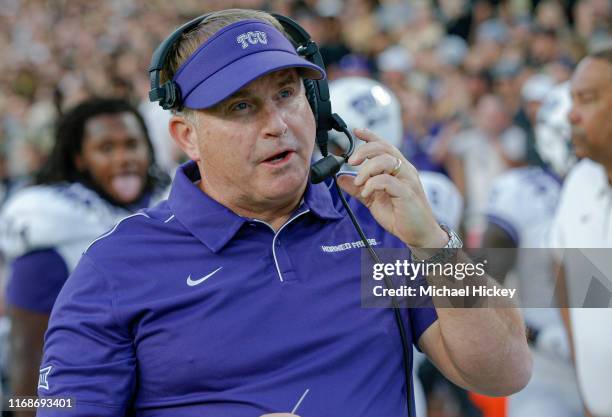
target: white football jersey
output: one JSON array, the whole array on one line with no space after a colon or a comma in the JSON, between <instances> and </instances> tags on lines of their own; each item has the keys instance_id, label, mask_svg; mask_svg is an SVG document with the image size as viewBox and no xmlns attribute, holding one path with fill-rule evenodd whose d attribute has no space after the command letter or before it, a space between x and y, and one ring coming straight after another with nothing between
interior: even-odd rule
<instances>
[{"instance_id":1,"label":"white football jersey","mask_svg":"<svg viewBox=\"0 0 612 417\"><path fill-rule=\"evenodd\" d=\"M463 199L459 191L452 181L446 176L437 172L423 171L419 171L419 176L428 200L437 221L447 226L456 231L459 227L463 211Z\"/></svg>"},{"instance_id":2,"label":"white football jersey","mask_svg":"<svg viewBox=\"0 0 612 417\"><path fill-rule=\"evenodd\" d=\"M554 286L552 274L552 260L545 256L543 250L528 251L524 248L543 248L546 244L548 235L560 196L561 184L553 175L538 167L522 167L509 170L494 181L486 212L488 220L505 230L515 242L517 248L521 248L514 269L515 275L519 280L520 292L530 299L524 303L533 306L533 300L537 301L539 306L551 305L554 299ZM540 310L532 317L531 311L526 311L526 319L538 327L557 322L556 313Z\"/></svg>"},{"instance_id":3,"label":"white football jersey","mask_svg":"<svg viewBox=\"0 0 612 417\"><path fill-rule=\"evenodd\" d=\"M494 221L498 219L506 225L501 225L515 240L517 247L526 248L541 248L545 242L559 201L561 186L560 181L551 174L539 167L522 167L509 170L494 181L487 207L487 216Z\"/></svg>"},{"instance_id":4,"label":"white football jersey","mask_svg":"<svg viewBox=\"0 0 612 417\"><path fill-rule=\"evenodd\" d=\"M82 253L90 242L111 228L117 221L131 213L124 209L112 205L104 200L94 191L78 183L47 186L36 186L24 188L15 194L4 206L0 215L0 249L9 260L14 259L34 250L53 248L62 256L69 271L74 269Z\"/></svg>"}]
</instances>

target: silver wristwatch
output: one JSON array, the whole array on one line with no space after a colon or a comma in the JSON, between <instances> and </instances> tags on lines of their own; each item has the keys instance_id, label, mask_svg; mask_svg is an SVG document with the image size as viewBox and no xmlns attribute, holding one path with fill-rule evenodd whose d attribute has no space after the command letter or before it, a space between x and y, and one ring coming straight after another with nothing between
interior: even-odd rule
<instances>
[{"instance_id":1,"label":"silver wristwatch","mask_svg":"<svg viewBox=\"0 0 612 417\"><path fill-rule=\"evenodd\" d=\"M413 259L417 261L424 261L428 263L444 263L454 259L456 256L457 249L461 249L463 246L463 242L459 236L451 229L443 224L438 225L448 234L449 240L447 244L430 257L426 259L419 259L413 255Z\"/></svg>"}]
</instances>

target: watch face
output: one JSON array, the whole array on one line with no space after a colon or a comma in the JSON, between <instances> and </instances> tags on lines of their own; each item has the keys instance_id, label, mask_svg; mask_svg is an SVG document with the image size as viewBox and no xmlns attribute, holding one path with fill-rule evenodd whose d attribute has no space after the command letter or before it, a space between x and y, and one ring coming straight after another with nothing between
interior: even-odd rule
<instances>
[{"instance_id":1,"label":"watch face","mask_svg":"<svg viewBox=\"0 0 612 417\"><path fill-rule=\"evenodd\" d=\"M440 223L439 226L446 232L449 237L449 240L444 249L453 249L462 248L463 244L462 240L459 237L453 230L444 224Z\"/></svg>"},{"instance_id":2,"label":"watch face","mask_svg":"<svg viewBox=\"0 0 612 417\"><path fill-rule=\"evenodd\" d=\"M456 249L461 248L463 247L463 243L460 237L452 230L448 229L449 237L450 239L446 247Z\"/></svg>"}]
</instances>

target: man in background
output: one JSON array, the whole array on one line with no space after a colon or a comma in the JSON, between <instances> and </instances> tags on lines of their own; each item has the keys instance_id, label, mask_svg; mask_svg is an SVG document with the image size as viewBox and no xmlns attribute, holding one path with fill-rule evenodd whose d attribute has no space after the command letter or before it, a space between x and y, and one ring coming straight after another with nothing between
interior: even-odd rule
<instances>
[{"instance_id":1,"label":"man in background","mask_svg":"<svg viewBox=\"0 0 612 417\"><path fill-rule=\"evenodd\" d=\"M572 139L577 157L583 158L570 172L563 186L560 204L552 227L551 248L612 248L612 47L609 42L608 46L590 54L581 61L573 74L571 82L572 107L569 117L572 128ZM563 308L562 315L573 345L573 351L579 384L587 413L597 417L612 417L612 397L610 393L610 377L612 373L612 310L595 308ZM575 307L582 305L579 289L590 285L584 281L590 278L576 272L574 263L561 256L561 252L556 252L566 283L565 306Z\"/></svg>"},{"instance_id":2,"label":"man in background","mask_svg":"<svg viewBox=\"0 0 612 417\"><path fill-rule=\"evenodd\" d=\"M157 197L167 180L156 167L153 149L143 119L133 106L123 99L106 98L85 100L66 113L58 122L54 147L44 169L38 176L37 185L20 190L7 202L0 214L0 249L10 262L6 298L11 325L10 342L10 380L13 395L35 396L43 344L43 338L54 302L69 275L74 269L83 251L91 241L111 228L118 220L147 205ZM21 411L16 416L30 416L34 413Z\"/></svg>"}]
</instances>

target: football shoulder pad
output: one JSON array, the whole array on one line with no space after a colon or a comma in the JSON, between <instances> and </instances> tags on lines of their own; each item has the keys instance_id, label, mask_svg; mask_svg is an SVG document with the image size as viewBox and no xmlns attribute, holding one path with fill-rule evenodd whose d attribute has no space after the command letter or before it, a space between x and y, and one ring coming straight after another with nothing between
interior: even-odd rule
<instances>
[{"instance_id":1,"label":"football shoulder pad","mask_svg":"<svg viewBox=\"0 0 612 417\"><path fill-rule=\"evenodd\" d=\"M129 215L128 211L114 206L102 199L97 193L78 183L36 186L26 188L15 194L5 205L0 216L0 248L9 259L16 258L36 249L59 248L63 246L78 246L81 241L84 250L89 242L112 227L115 222L125 216Z\"/></svg>"}]
</instances>

